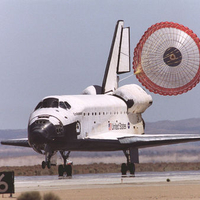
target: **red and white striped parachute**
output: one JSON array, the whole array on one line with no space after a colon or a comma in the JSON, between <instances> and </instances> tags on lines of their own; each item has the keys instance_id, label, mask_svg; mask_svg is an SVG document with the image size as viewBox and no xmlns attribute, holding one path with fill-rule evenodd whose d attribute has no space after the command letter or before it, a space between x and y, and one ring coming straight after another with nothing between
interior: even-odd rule
<instances>
[{"instance_id":1,"label":"red and white striped parachute","mask_svg":"<svg viewBox=\"0 0 200 200\"><path fill-rule=\"evenodd\" d=\"M196 86L196 85L200 80L200 41L196 34L194 34L192 30L182 25L176 23L170 22L162 22L154 25L149 28L144 34L137 45L134 51L133 66L134 71L138 79L142 84L144 86L152 92L157 93L163 95L176 95L184 93Z\"/></svg>"}]
</instances>

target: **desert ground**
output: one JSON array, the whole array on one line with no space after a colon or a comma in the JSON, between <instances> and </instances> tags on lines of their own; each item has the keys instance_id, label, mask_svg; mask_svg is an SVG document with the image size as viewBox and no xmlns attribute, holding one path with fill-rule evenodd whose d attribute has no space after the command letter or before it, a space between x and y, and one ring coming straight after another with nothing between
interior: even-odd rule
<instances>
[{"instance_id":1,"label":"desert ground","mask_svg":"<svg viewBox=\"0 0 200 200\"><path fill-rule=\"evenodd\" d=\"M53 185L41 188L40 187L32 188L21 189L17 188L15 194L10 198L9 194L0 195L0 199L15 199L24 191L39 191L42 196L46 193L52 192L53 193L60 197L61 200L81 200L79 199L88 200L98 200L102 199L109 200L117 200L126 199L128 200L135 199L133 200L150 199L168 200L175 199L187 200L192 199L200 199L200 180L193 180L175 181L171 179L168 182L166 178L159 181L155 181L131 182L121 181L121 183L109 184L98 184L94 182L94 184L88 184L87 182L83 185L72 186L62 185L56 188L53 183ZM143 171L164 172L173 170L177 171L188 170L196 170L198 175L198 171L200 168L200 163L156 163L152 164L144 163L137 166L137 171L139 172ZM84 173L95 173L93 174L102 173L116 173L120 169L120 165L112 164L103 164L99 167L101 165L95 163L90 165L80 165L74 166L74 170L77 174ZM20 171L25 174L29 172L29 173L41 170L41 166L33 166L30 170L30 166L24 167L17 167L9 168L9 170L16 170L15 174ZM56 168L53 170L46 171L46 175L51 174L57 173Z\"/></svg>"},{"instance_id":2,"label":"desert ground","mask_svg":"<svg viewBox=\"0 0 200 200\"><path fill-rule=\"evenodd\" d=\"M163 200L169 200L176 199L187 200L191 199L195 200L200 199L200 187L199 182L188 181L183 183L181 182L169 182L163 183L137 184L131 185L133 184L127 184L105 185L94 185L89 188L85 187L84 188L70 189L64 188L57 190L51 190L51 188L48 189L50 190L40 191L41 196L46 193L51 192L59 196L61 200L81 200L79 199L88 200L103 200L101 199L110 200L119 200L123 199L132 200L145 200L149 199L152 200L156 199ZM15 193L12 198L9 197L9 194L4 194L4 197L0 196L0 199L15 199L22 193Z\"/></svg>"}]
</instances>

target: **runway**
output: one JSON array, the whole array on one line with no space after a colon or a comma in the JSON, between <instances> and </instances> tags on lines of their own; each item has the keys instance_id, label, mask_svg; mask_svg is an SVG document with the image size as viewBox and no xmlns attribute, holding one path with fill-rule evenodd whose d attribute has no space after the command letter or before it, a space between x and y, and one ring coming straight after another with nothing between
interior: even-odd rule
<instances>
[{"instance_id":1,"label":"runway","mask_svg":"<svg viewBox=\"0 0 200 200\"><path fill-rule=\"evenodd\" d=\"M122 186L123 185L128 186L126 185L137 186L149 186L161 184L166 184L170 181L170 184L184 184L188 182L196 182L200 183L200 171L184 171L180 172L176 171L177 172L137 172L135 177L128 177L122 178L120 174L96 174L74 175L71 179L67 178L63 179L58 179L58 176L24 176L15 177L15 192L34 191L38 191L55 190L81 189L87 188L110 187L115 187L118 185Z\"/></svg>"}]
</instances>

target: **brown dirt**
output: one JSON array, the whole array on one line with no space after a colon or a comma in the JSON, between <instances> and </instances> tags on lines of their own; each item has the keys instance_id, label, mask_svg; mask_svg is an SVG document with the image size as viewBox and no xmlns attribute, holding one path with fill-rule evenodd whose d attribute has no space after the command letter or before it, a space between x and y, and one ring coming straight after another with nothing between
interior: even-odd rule
<instances>
[{"instance_id":1,"label":"brown dirt","mask_svg":"<svg viewBox=\"0 0 200 200\"><path fill-rule=\"evenodd\" d=\"M161 172L164 171L185 171L196 170L200 170L200 163L143 163L139 164L136 164L136 172L153 171ZM100 173L120 173L121 169L121 165L112 163L111 164L99 163L100 164L95 163L94 164L86 165L74 165L73 168L73 174L79 174ZM33 166L13 167L0 167L0 171L13 171L15 172L15 176L29 176L48 175L57 175L58 173L57 166L52 166L51 169L41 169L41 165L37 165Z\"/></svg>"}]
</instances>

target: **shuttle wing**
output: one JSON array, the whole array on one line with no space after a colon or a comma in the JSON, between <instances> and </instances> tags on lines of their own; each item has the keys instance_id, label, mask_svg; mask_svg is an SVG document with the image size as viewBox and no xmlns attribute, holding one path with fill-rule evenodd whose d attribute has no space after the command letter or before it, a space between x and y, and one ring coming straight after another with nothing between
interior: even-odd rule
<instances>
[{"instance_id":1,"label":"shuttle wing","mask_svg":"<svg viewBox=\"0 0 200 200\"><path fill-rule=\"evenodd\" d=\"M116 141L116 136L112 136L112 137L107 134L101 134L101 136L91 137L87 139L83 140L85 141L90 142L92 146L99 143L101 144L106 142L106 144L111 143L115 141L117 142L118 141L122 149L124 149L124 147L129 148L131 147L136 148L142 148L159 146L173 144L191 142L200 141L200 135L198 134L194 134L188 135L190 134L162 135L137 135L125 137L119 137ZM1 144L6 145L18 146L25 147L30 147L29 143L28 142L28 138L23 138L19 139L15 139L5 140L1 141Z\"/></svg>"},{"instance_id":2,"label":"shuttle wing","mask_svg":"<svg viewBox=\"0 0 200 200\"><path fill-rule=\"evenodd\" d=\"M125 73L130 72L130 29L129 27L123 28L124 22L122 21L118 21L116 26L110 51L104 76L102 87L102 92L103 94L107 93L112 92L117 89L118 85L117 74Z\"/></svg>"},{"instance_id":3,"label":"shuttle wing","mask_svg":"<svg viewBox=\"0 0 200 200\"><path fill-rule=\"evenodd\" d=\"M198 134L190 134L192 135L186 134L177 134L175 135L144 135L125 137L118 138L119 142L123 145L130 147L138 148L142 148L158 146L165 145L190 142L200 141L200 135Z\"/></svg>"},{"instance_id":4,"label":"shuttle wing","mask_svg":"<svg viewBox=\"0 0 200 200\"><path fill-rule=\"evenodd\" d=\"M13 139L5 140L1 141L1 144L6 145L18 146L25 147L30 147L29 143L28 142L28 138L23 138L19 139Z\"/></svg>"}]
</instances>

